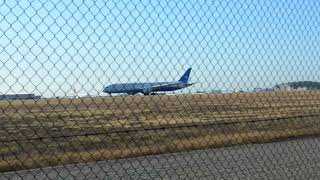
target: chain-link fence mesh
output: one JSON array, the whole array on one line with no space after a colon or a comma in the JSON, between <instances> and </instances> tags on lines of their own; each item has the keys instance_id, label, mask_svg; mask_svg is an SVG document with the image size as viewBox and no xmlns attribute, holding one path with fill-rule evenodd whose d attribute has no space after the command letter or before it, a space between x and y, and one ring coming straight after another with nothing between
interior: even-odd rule
<instances>
[{"instance_id":1,"label":"chain-link fence mesh","mask_svg":"<svg viewBox=\"0 0 320 180\"><path fill-rule=\"evenodd\" d=\"M253 0L209 1L162 0L158 1L100 0L73 0L0 1L0 179L224 179L318 179L320 175L319 155L320 113L319 50L320 44L320 1Z\"/></svg>"}]
</instances>

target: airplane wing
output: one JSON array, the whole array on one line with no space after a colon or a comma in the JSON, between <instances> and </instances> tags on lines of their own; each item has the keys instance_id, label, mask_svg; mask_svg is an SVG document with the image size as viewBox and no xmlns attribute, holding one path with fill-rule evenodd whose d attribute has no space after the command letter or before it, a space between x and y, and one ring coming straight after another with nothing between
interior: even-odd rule
<instances>
[{"instance_id":1,"label":"airplane wing","mask_svg":"<svg viewBox=\"0 0 320 180\"><path fill-rule=\"evenodd\" d=\"M174 82L172 83L162 84L154 86L153 86L148 87L153 91L156 91L161 89L162 88L169 87L175 85L179 85L179 82Z\"/></svg>"},{"instance_id":2,"label":"airplane wing","mask_svg":"<svg viewBox=\"0 0 320 180\"><path fill-rule=\"evenodd\" d=\"M148 94L152 92L161 90L161 88L169 87L173 85L177 85L180 83L178 82L172 82L174 83L159 84L160 85L148 86L143 88L142 91L144 94Z\"/></svg>"}]
</instances>

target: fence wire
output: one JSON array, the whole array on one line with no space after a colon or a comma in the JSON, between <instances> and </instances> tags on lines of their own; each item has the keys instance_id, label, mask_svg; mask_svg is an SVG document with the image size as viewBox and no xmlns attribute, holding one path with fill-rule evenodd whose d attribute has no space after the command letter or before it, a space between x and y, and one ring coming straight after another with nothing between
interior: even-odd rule
<instances>
[{"instance_id":1,"label":"fence wire","mask_svg":"<svg viewBox=\"0 0 320 180\"><path fill-rule=\"evenodd\" d=\"M208 1L162 0L158 1L138 0L84 0L64 0L8 1L0 0L0 179L298 179L319 179L320 123L320 53L320 1L253 0Z\"/></svg>"}]
</instances>

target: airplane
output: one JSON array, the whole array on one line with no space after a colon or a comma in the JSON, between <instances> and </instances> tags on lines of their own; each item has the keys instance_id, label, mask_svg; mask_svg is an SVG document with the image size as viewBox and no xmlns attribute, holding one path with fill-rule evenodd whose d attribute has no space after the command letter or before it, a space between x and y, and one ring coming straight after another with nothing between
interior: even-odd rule
<instances>
[{"instance_id":1,"label":"airplane","mask_svg":"<svg viewBox=\"0 0 320 180\"><path fill-rule=\"evenodd\" d=\"M108 86L106 86L103 90L104 93L108 93L110 95L113 93L125 93L129 95L134 95L138 93L141 93L145 95L153 95L156 93L154 92L163 91L174 91L176 90L185 88L194 84L196 83L188 83L190 73L192 68L189 68L178 81L170 82L166 82L138 83L128 83L112 84Z\"/></svg>"}]
</instances>

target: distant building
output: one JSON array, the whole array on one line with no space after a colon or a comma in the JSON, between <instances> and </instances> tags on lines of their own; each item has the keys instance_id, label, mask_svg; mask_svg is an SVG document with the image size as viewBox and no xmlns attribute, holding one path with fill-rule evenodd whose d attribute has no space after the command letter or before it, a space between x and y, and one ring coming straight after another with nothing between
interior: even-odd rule
<instances>
[{"instance_id":1,"label":"distant building","mask_svg":"<svg viewBox=\"0 0 320 180\"><path fill-rule=\"evenodd\" d=\"M254 90L252 91L257 92L269 92L273 91L273 88L254 88Z\"/></svg>"},{"instance_id":2,"label":"distant building","mask_svg":"<svg viewBox=\"0 0 320 180\"><path fill-rule=\"evenodd\" d=\"M296 82L290 82L286 83L278 84L274 86L274 90L278 91L282 91L299 90L305 90L316 89L320 89L320 82L304 81L300 81Z\"/></svg>"},{"instance_id":3,"label":"distant building","mask_svg":"<svg viewBox=\"0 0 320 180\"><path fill-rule=\"evenodd\" d=\"M196 93L205 93L205 91L203 91L197 90Z\"/></svg>"},{"instance_id":4,"label":"distant building","mask_svg":"<svg viewBox=\"0 0 320 180\"><path fill-rule=\"evenodd\" d=\"M263 92L263 88L254 88L254 90L252 91L257 92Z\"/></svg>"},{"instance_id":5,"label":"distant building","mask_svg":"<svg viewBox=\"0 0 320 180\"><path fill-rule=\"evenodd\" d=\"M212 90L211 93L218 93L218 94L223 92L220 90Z\"/></svg>"},{"instance_id":6,"label":"distant building","mask_svg":"<svg viewBox=\"0 0 320 180\"><path fill-rule=\"evenodd\" d=\"M40 99L41 97L42 96L37 96L33 94L2 94L4 95L0 95L0 100L10 100L25 99Z\"/></svg>"}]
</instances>

